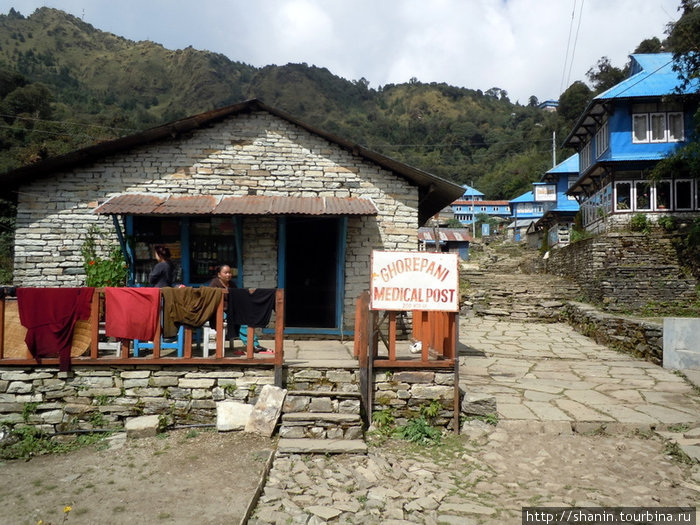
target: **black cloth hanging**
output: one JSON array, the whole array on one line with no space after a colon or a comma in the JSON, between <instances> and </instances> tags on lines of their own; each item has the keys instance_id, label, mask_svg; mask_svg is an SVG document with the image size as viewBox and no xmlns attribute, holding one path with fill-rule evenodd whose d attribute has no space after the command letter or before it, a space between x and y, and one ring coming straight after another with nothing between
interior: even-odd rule
<instances>
[{"instance_id":1,"label":"black cloth hanging","mask_svg":"<svg viewBox=\"0 0 700 525\"><path fill-rule=\"evenodd\" d=\"M227 307L227 317L229 324L240 325L245 325L253 327L266 327L270 320L271 314L275 307L276 289L265 289L261 288L253 289L252 292L244 288L230 288Z\"/></svg>"}]
</instances>

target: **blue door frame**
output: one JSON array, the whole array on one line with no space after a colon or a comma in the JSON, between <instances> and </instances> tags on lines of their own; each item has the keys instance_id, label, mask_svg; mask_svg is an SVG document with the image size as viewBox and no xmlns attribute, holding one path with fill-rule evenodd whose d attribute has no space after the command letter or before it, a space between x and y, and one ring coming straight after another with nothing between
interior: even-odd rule
<instances>
[{"instance_id":1,"label":"blue door frame","mask_svg":"<svg viewBox=\"0 0 700 525\"><path fill-rule=\"evenodd\" d=\"M331 328L297 327L289 328L285 327L284 334L344 335L352 335L353 331L347 332L343 330L345 289L345 269L348 216L342 216L338 218L339 224L336 249L337 254L335 271L336 277L335 310L335 326ZM287 240L287 218L283 216L278 218L278 256L277 260L278 272L277 288L285 288L286 280L286 269L287 253L289 248Z\"/></svg>"}]
</instances>

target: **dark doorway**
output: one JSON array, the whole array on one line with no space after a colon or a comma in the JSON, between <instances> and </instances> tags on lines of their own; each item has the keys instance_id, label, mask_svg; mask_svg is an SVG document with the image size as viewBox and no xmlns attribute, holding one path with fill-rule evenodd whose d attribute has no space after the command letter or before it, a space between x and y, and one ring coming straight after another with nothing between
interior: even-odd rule
<instances>
[{"instance_id":1,"label":"dark doorway","mask_svg":"<svg viewBox=\"0 0 700 525\"><path fill-rule=\"evenodd\" d=\"M285 325L289 327L320 328L336 328L336 312L339 220L334 218L288 217L286 229L285 279Z\"/></svg>"}]
</instances>

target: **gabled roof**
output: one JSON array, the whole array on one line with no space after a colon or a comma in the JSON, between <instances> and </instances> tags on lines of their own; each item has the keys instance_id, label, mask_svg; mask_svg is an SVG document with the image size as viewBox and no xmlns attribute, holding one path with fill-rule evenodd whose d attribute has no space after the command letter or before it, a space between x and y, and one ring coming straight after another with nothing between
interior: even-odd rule
<instances>
[{"instance_id":1,"label":"gabled roof","mask_svg":"<svg viewBox=\"0 0 700 525\"><path fill-rule=\"evenodd\" d=\"M511 204L514 203L521 203L534 202L535 200L533 191L529 191L509 201Z\"/></svg>"},{"instance_id":2,"label":"gabled roof","mask_svg":"<svg viewBox=\"0 0 700 525\"><path fill-rule=\"evenodd\" d=\"M205 128L232 116L259 111L264 111L283 119L333 143L357 156L361 157L397 174L419 187L419 205L418 214L419 224L423 224L432 216L455 200L463 195L463 188L456 184L363 147L357 144L320 130L296 119L284 112L266 105L259 100L254 99L248 101L210 111L182 119L127 136L93 145L16 169L0 175L0 183L4 187L14 187L89 163L97 161L107 156L125 152L133 148L163 140L170 140L197 129Z\"/></svg>"},{"instance_id":3,"label":"gabled roof","mask_svg":"<svg viewBox=\"0 0 700 525\"><path fill-rule=\"evenodd\" d=\"M681 92L677 91L683 83L677 72L673 70L673 53L659 53L657 54L636 54L630 55L631 61L630 76L626 79L597 96L590 102L570 133L564 141L564 145L574 147L585 139L608 110L607 105L614 100L642 99L672 95L691 94L700 92L700 78L695 78Z\"/></svg>"},{"instance_id":4,"label":"gabled roof","mask_svg":"<svg viewBox=\"0 0 700 525\"><path fill-rule=\"evenodd\" d=\"M476 189L468 185L465 184L461 186L464 189L463 194L464 196L471 197L480 196L484 197L484 193L483 193Z\"/></svg>"},{"instance_id":5,"label":"gabled roof","mask_svg":"<svg viewBox=\"0 0 700 525\"><path fill-rule=\"evenodd\" d=\"M576 173L578 173L579 169L579 157L578 153L576 153L569 157L546 172L546 174Z\"/></svg>"}]
</instances>

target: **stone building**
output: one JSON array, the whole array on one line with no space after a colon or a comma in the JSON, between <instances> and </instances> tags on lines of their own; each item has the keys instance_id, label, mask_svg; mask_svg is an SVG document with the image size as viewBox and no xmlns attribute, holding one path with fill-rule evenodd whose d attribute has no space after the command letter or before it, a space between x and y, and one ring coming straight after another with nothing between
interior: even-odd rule
<instances>
[{"instance_id":1,"label":"stone building","mask_svg":"<svg viewBox=\"0 0 700 525\"><path fill-rule=\"evenodd\" d=\"M151 255L154 244L169 244L178 268L178 282L196 286L210 279L217 264L228 263L237 271L238 286L286 289L285 324L291 333L342 335L352 331L355 298L368 287L371 250L415 251L418 245L417 231L430 217L462 195L462 187L316 129L255 99L184 119L129 136L99 144L0 175L0 183L17 191L17 216L13 283L20 286L80 286L85 284L81 249L91 226L97 226L122 247L130 266L129 284L137 286L154 263Z\"/></svg>"}]
</instances>

